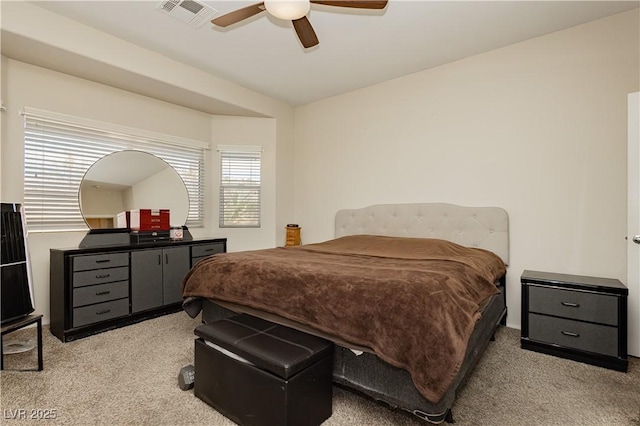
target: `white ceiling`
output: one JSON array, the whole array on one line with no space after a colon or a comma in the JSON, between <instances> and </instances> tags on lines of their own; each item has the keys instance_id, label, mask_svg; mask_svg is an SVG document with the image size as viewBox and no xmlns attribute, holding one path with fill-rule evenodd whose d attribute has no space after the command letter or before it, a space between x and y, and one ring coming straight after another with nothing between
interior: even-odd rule
<instances>
[{"instance_id":1,"label":"white ceiling","mask_svg":"<svg viewBox=\"0 0 640 426\"><path fill-rule=\"evenodd\" d=\"M33 3L49 10L261 93L266 94L295 106L301 105L460 59L638 7L638 1L415 1L391 0L383 11L366 11L327 6L313 5L308 16L320 41L319 46L306 50L300 45L290 22L277 20L265 12L225 29L216 27L208 22L197 29L158 10L161 0L139 1L46 1ZM219 15L256 2L207 0L201 2L219 11Z\"/></svg>"}]
</instances>

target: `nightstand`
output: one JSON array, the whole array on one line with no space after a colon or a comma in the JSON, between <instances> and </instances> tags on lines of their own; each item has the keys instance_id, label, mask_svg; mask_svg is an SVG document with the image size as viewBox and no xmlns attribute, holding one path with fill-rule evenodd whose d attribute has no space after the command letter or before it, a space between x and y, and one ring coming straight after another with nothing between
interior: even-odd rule
<instances>
[{"instance_id":1,"label":"nightstand","mask_svg":"<svg viewBox=\"0 0 640 426\"><path fill-rule=\"evenodd\" d=\"M628 364L627 351L627 302L628 290L619 280L613 279L525 270L521 277L522 291L521 348L527 349L620 371L626 372Z\"/></svg>"}]
</instances>

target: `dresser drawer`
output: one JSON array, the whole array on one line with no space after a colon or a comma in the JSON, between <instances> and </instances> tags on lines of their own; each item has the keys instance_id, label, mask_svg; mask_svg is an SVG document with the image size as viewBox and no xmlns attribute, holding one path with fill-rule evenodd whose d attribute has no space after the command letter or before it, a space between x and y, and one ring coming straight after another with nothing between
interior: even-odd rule
<instances>
[{"instance_id":1,"label":"dresser drawer","mask_svg":"<svg viewBox=\"0 0 640 426\"><path fill-rule=\"evenodd\" d=\"M110 253L106 254L91 255L79 256L73 256L73 272L104 268L108 268L125 266L129 266L129 253Z\"/></svg>"},{"instance_id":2,"label":"dresser drawer","mask_svg":"<svg viewBox=\"0 0 640 426\"><path fill-rule=\"evenodd\" d=\"M112 300L120 299L129 297L129 281L119 281L119 282L74 288L73 293L73 308L77 307L104 302Z\"/></svg>"},{"instance_id":3,"label":"dresser drawer","mask_svg":"<svg viewBox=\"0 0 640 426\"><path fill-rule=\"evenodd\" d=\"M73 326L78 327L115 318L128 315L129 313L129 298L118 300L81 307L73 309Z\"/></svg>"},{"instance_id":4,"label":"dresser drawer","mask_svg":"<svg viewBox=\"0 0 640 426\"><path fill-rule=\"evenodd\" d=\"M616 326L618 325L618 299L616 296L592 293L573 290L569 290L531 285L529 288L529 312L541 313L566 318Z\"/></svg>"},{"instance_id":5,"label":"dresser drawer","mask_svg":"<svg viewBox=\"0 0 640 426\"><path fill-rule=\"evenodd\" d=\"M529 337L530 339L562 346L575 349L597 353L612 356L618 356L618 328L603 325L586 323L567 319L551 317L529 313Z\"/></svg>"},{"instance_id":6,"label":"dresser drawer","mask_svg":"<svg viewBox=\"0 0 640 426\"><path fill-rule=\"evenodd\" d=\"M124 267L92 270L88 271L76 272L73 275L73 287L78 287L120 281L129 281L129 266Z\"/></svg>"}]
</instances>

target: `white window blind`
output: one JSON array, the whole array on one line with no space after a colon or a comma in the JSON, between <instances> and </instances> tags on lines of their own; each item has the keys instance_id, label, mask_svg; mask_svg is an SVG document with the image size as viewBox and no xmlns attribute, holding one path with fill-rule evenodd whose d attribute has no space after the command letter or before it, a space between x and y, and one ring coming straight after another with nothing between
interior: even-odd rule
<instances>
[{"instance_id":1,"label":"white window blind","mask_svg":"<svg viewBox=\"0 0 640 426\"><path fill-rule=\"evenodd\" d=\"M261 226L261 147L231 146L233 147L219 147L221 165L219 223L219 227L238 227L249 228Z\"/></svg>"},{"instance_id":2,"label":"white window blind","mask_svg":"<svg viewBox=\"0 0 640 426\"><path fill-rule=\"evenodd\" d=\"M51 116L28 112L25 107L24 120L25 131L24 200L25 214L29 231L82 230L88 229L80 211L78 192L82 178L93 163L104 156L121 150L134 149L154 154L171 165L183 179L189 193L190 203L186 226L203 227L204 209L204 147L175 143L174 137L150 136L146 132L123 128L104 123L104 128L92 121L90 126L82 123L82 119L72 120L59 119L54 112Z\"/></svg>"}]
</instances>

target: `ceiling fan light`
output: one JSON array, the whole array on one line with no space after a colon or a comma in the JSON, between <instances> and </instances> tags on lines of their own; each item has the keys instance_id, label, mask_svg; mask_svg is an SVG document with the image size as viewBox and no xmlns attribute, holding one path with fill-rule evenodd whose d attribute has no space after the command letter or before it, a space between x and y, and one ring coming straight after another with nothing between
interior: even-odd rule
<instances>
[{"instance_id":1,"label":"ceiling fan light","mask_svg":"<svg viewBox=\"0 0 640 426\"><path fill-rule=\"evenodd\" d=\"M264 3L265 7L270 14L280 19L287 20L293 20L300 19L308 13L310 9L310 4L309 0L265 0Z\"/></svg>"}]
</instances>

